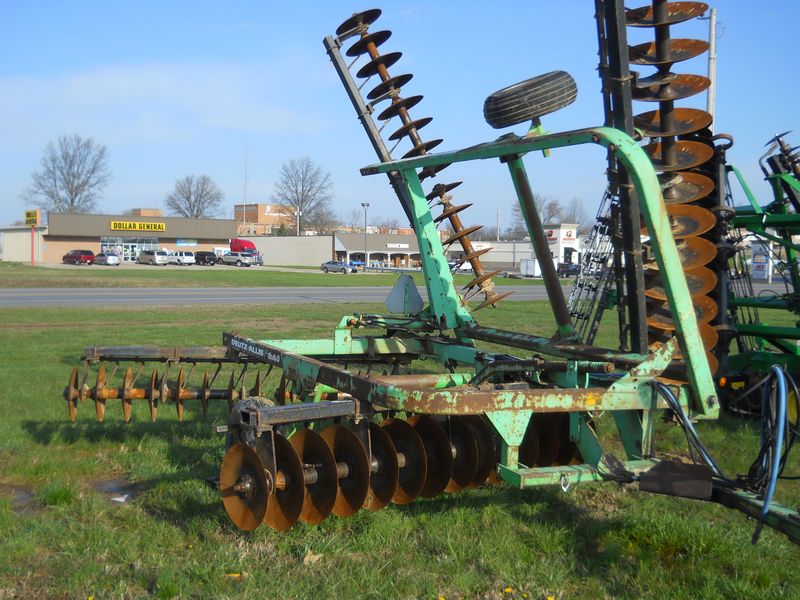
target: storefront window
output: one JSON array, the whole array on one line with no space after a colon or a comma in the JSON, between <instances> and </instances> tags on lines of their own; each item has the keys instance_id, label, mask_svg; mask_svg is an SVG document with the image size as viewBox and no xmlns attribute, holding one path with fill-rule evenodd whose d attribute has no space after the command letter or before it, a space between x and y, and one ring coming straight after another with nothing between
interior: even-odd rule
<instances>
[{"instance_id":1,"label":"storefront window","mask_svg":"<svg viewBox=\"0 0 800 600\"><path fill-rule=\"evenodd\" d=\"M158 238L147 238L116 236L105 236L100 239L101 245L101 252L117 254L123 261L130 262L134 262L139 254L144 250L152 249L157 250L161 248Z\"/></svg>"}]
</instances>

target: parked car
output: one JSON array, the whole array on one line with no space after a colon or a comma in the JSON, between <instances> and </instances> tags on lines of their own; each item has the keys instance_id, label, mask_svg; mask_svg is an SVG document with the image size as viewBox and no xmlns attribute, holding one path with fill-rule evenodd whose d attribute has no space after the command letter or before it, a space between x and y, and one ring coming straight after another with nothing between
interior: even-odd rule
<instances>
[{"instance_id":1,"label":"parked car","mask_svg":"<svg viewBox=\"0 0 800 600\"><path fill-rule=\"evenodd\" d=\"M217 265L217 256L214 252L210 251L198 251L194 253L196 265Z\"/></svg>"},{"instance_id":2,"label":"parked car","mask_svg":"<svg viewBox=\"0 0 800 600\"><path fill-rule=\"evenodd\" d=\"M346 274L347 273L353 273L357 272L356 267L351 264L346 263L341 261L328 261L321 264L321 269L324 273L335 272Z\"/></svg>"},{"instance_id":3,"label":"parked car","mask_svg":"<svg viewBox=\"0 0 800 600\"><path fill-rule=\"evenodd\" d=\"M253 265L259 266L263 265L263 258L261 254L248 251L243 251L240 253L249 257Z\"/></svg>"},{"instance_id":4,"label":"parked car","mask_svg":"<svg viewBox=\"0 0 800 600\"><path fill-rule=\"evenodd\" d=\"M167 252L162 250L144 250L137 256L137 263L141 264L160 265L165 265L169 263L169 257Z\"/></svg>"},{"instance_id":5,"label":"parked car","mask_svg":"<svg viewBox=\"0 0 800 600\"><path fill-rule=\"evenodd\" d=\"M112 266L119 266L121 262L120 258L116 254L110 253L100 253L94 256L94 264Z\"/></svg>"},{"instance_id":6,"label":"parked car","mask_svg":"<svg viewBox=\"0 0 800 600\"><path fill-rule=\"evenodd\" d=\"M574 277L580 275L580 265L571 263L560 263L557 267L557 273L559 277Z\"/></svg>"},{"instance_id":7,"label":"parked car","mask_svg":"<svg viewBox=\"0 0 800 600\"><path fill-rule=\"evenodd\" d=\"M170 264L183 265L191 265L196 263L196 259L194 253L190 251L177 251L170 253L168 259Z\"/></svg>"},{"instance_id":8,"label":"parked car","mask_svg":"<svg viewBox=\"0 0 800 600\"><path fill-rule=\"evenodd\" d=\"M82 264L89 265L93 264L95 257L93 251L89 250L77 249L79 250L72 250L62 257L62 262L66 264L73 264L77 265Z\"/></svg>"},{"instance_id":9,"label":"parked car","mask_svg":"<svg viewBox=\"0 0 800 600\"><path fill-rule=\"evenodd\" d=\"M246 266L249 267L255 263L251 254L239 252L229 252L218 257L217 263L220 264L234 265L238 267Z\"/></svg>"}]
</instances>

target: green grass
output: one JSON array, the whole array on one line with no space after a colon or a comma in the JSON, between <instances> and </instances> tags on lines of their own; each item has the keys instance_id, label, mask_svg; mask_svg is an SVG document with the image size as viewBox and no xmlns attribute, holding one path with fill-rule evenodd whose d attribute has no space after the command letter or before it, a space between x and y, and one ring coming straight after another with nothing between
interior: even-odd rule
<instances>
[{"instance_id":1,"label":"green grass","mask_svg":"<svg viewBox=\"0 0 800 600\"><path fill-rule=\"evenodd\" d=\"M52 267L0 262L0 288L25 288L122 287L334 287L393 286L398 278L396 274L359 273L346 275L322 273L319 269L309 268L307 272L275 271L257 267L243 268L220 266L209 268L185 267L146 267L66 266ZM497 278L496 283L500 285L541 285L541 280L525 279ZM460 274L454 277L456 285L461 287L475 276ZM412 274L419 285L423 284L421 272Z\"/></svg>"},{"instance_id":2,"label":"green grass","mask_svg":"<svg viewBox=\"0 0 800 600\"><path fill-rule=\"evenodd\" d=\"M222 331L236 330L256 337L327 337L342 313L382 309L378 306L309 304L301 306L271 306L251 311L245 322L209 306L161 313L147 309L4 309L0 328L0 597L61 598L172 597L245 598L543 598L686 598L797 597L799 551L781 535L767 529L756 547L749 545L754 523L738 513L710 504L647 494L613 484L575 486L567 495L556 489L521 491L499 486L439 497L344 518L331 517L319 526L300 525L283 535L262 527L250 534L239 531L228 521L217 493L202 481L218 472L225 440L212 429L225 421L225 403L214 404L208 422L191 403L185 423L179 424L170 405L162 406L157 423L149 423L143 403L135 404L133 423L123 424L118 402L108 402L106 424L97 424L91 402L80 405L78 422L69 423L61 391L84 346L92 344L219 345ZM729 472L743 472L754 455L758 437L754 424L728 419L698 425L701 435ZM552 333L552 319L545 303L516 302L478 313L481 323L540 334ZM686 442L677 427L659 422L658 450L683 455ZM800 484L784 482L779 499L792 506L800 505ZM30 492L34 500L22 511L5 491L12 487ZM603 327L600 340L613 345L614 328ZM613 428L608 414L598 421L604 436ZM308 551L321 557L313 565L302 562ZM128 493L128 502L111 503L111 496ZM793 459L787 470L798 471Z\"/></svg>"}]
</instances>

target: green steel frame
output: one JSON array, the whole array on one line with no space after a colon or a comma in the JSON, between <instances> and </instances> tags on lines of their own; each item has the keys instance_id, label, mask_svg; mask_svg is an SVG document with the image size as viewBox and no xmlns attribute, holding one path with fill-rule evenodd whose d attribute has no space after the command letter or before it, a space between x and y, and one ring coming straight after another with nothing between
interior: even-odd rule
<instances>
[{"instance_id":1,"label":"green steel frame","mask_svg":"<svg viewBox=\"0 0 800 600\"><path fill-rule=\"evenodd\" d=\"M296 398L313 402L329 392L345 393L377 411L386 410L445 415L486 414L502 440L500 476L511 484L525 486L603 478L599 464L602 450L590 424L591 416L608 410L613 416L629 461L626 467L634 472L653 464L653 411L666 407L658 400L651 383L668 369L681 338L688 386L681 388L680 400L685 409L700 418L716 418L719 409L714 384L706 359L690 297L653 166L644 152L629 136L613 128L602 127L547 135L511 136L458 151L378 164L362 168L362 174L399 173L407 188L429 302L420 314L400 316L350 314L342 319L332 339L302 340L255 340L227 333L223 344L255 361L282 368ZM544 235L523 161L528 153L583 144L597 144L614 154L627 170L639 201L639 209L651 235L655 258L660 268L678 336L650 357L578 344L567 314L560 285L546 284L557 327L551 339L479 326L455 287L443 247L416 171L421 168L474 160L497 159L508 167L532 240ZM518 451L530 419L543 412L570 413L570 435L587 464L569 467L569 472L555 468L528 468L518 463ZM341 369L331 363L357 362L359 357L374 359L384 357L431 358L447 368L466 372L427 374L425 386L413 383L402 385ZM482 341L535 352L531 359L511 359L505 354L487 352L476 347ZM528 385L504 385L510 378ZM611 370L618 374L599 382ZM549 385L539 385L545 373ZM561 360L544 360L544 354Z\"/></svg>"}]
</instances>

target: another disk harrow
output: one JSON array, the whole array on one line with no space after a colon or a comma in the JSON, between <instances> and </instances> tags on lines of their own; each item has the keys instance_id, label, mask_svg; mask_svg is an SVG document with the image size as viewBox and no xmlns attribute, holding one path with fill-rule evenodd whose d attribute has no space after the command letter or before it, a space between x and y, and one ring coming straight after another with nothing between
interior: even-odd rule
<instances>
[{"instance_id":1,"label":"another disk harrow","mask_svg":"<svg viewBox=\"0 0 800 600\"><path fill-rule=\"evenodd\" d=\"M628 27L653 29L656 41L630 46L628 52L631 65L656 67L656 72L646 77L634 72L632 100L659 104L657 109L634 116L633 122L652 142L643 146L659 175L673 237L678 245L699 323L705 326L716 321L719 303L716 271L725 268L725 256L718 251L728 213L720 204L715 155L715 138L711 131L712 115L703 110L676 107L674 102L701 93L709 87L711 81L703 76L672 73L672 68L677 63L697 57L709 50L708 42L700 40L671 38L671 26L705 14L709 6L700 2L672 2L653 0L652 5L627 11L626 18ZM651 348L658 347L675 334L675 326L669 312L657 265L652 261L645 266L648 338ZM716 334L702 335L712 373L717 371L718 362L712 352L719 338Z\"/></svg>"}]
</instances>

